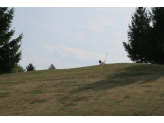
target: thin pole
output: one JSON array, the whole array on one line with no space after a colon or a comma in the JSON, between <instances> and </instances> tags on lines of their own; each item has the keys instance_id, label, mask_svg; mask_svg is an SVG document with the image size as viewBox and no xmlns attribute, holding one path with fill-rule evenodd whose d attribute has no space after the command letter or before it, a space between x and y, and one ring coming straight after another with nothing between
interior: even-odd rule
<instances>
[{"instance_id":1,"label":"thin pole","mask_svg":"<svg viewBox=\"0 0 164 123\"><path fill-rule=\"evenodd\" d=\"M106 58L108 53L107 53L104 61L105 63Z\"/></svg>"}]
</instances>

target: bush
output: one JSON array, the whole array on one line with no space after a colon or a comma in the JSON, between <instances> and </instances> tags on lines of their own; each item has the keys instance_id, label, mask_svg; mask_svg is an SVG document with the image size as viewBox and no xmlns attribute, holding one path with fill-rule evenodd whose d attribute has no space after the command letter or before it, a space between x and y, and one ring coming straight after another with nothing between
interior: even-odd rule
<instances>
[{"instance_id":1,"label":"bush","mask_svg":"<svg viewBox=\"0 0 164 123\"><path fill-rule=\"evenodd\" d=\"M9 74L12 73L25 72L27 70L23 69L23 67L17 64L16 64L14 68L13 68L11 72L7 73ZM3 75L5 73L0 73L0 75Z\"/></svg>"},{"instance_id":2,"label":"bush","mask_svg":"<svg viewBox=\"0 0 164 123\"><path fill-rule=\"evenodd\" d=\"M11 72L12 73L25 72L25 71L22 66L21 66L17 64L13 69Z\"/></svg>"},{"instance_id":3,"label":"bush","mask_svg":"<svg viewBox=\"0 0 164 123\"><path fill-rule=\"evenodd\" d=\"M56 69L54 65L52 63L49 68L48 69L48 70L52 69Z\"/></svg>"},{"instance_id":4,"label":"bush","mask_svg":"<svg viewBox=\"0 0 164 123\"><path fill-rule=\"evenodd\" d=\"M31 62L27 67L26 66L27 71L34 71L35 69L35 68L32 64Z\"/></svg>"}]
</instances>

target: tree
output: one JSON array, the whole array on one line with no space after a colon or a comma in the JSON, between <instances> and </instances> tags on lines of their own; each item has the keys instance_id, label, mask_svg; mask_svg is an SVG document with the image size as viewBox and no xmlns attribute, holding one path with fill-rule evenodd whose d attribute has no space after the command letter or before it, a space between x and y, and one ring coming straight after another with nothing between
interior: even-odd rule
<instances>
[{"instance_id":1,"label":"tree","mask_svg":"<svg viewBox=\"0 0 164 123\"><path fill-rule=\"evenodd\" d=\"M150 52L150 50L148 48L150 38L149 36L151 28L150 23L151 19L148 15L146 11L146 8L141 7L137 7L135 12L133 16L132 14L132 21L130 26L129 24L128 39L128 43L124 42L123 41L123 45L128 54L128 57L133 61L137 63L146 63L150 62L149 56Z\"/></svg>"},{"instance_id":2,"label":"tree","mask_svg":"<svg viewBox=\"0 0 164 123\"><path fill-rule=\"evenodd\" d=\"M153 7L151 8L152 12L151 14L150 12L152 19L152 25L153 27L151 33L151 43L150 41L151 47L151 55L152 53L151 58L152 62L158 64L164 64L164 8L162 7Z\"/></svg>"},{"instance_id":3,"label":"tree","mask_svg":"<svg viewBox=\"0 0 164 123\"><path fill-rule=\"evenodd\" d=\"M10 29L13 18L14 10L14 8L9 9L11 10L6 10L9 8L5 7L0 7L0 73L10 73L21 59L21 51L19 51L19 49L21 46L21 44L20 43L23 37L23 34L21 34L17 37L19 38L13 39L11 41L11 37L14 35L15 31L14 29Z\"/></svg>"},{"instance_id":4,"label":"tree","mask_svg":"<svg viewBox=\"0 0 164 123\"><path fill-rule=\"evenodd\" d=\"M52 63L48 69L50 70L51 69L56 69L54 65Z\"/></svg>"},{"instance_id":5,"label":"tree","mask_svg":"<svg viewBox=\"0 0 164 123\"><path fill-rule=\"evenodd\" d=\"M26 66L27 71L34 71L35 69L35 68L31 62L27 67Z\"/></svg>"}]
</instances>

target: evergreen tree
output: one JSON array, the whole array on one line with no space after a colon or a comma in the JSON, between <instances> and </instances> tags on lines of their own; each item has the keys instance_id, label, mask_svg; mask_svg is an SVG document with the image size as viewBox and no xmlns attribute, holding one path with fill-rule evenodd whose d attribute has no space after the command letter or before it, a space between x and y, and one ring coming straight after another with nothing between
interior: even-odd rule
<instances>
[{"instance_id":1,"label":"evergreen tree","mask_svg":"<svg viewBox=\"0 0 164 123\"><path fill-rule=\"evenodd\" d=\"M54 65L52 63L48 69L50 70L51 69L56 69Z\"/></svg>"},{"instance_id":2,"label":"evergreen tree","mask_svg":"<svg viewBox=\"0 0 164 123\"><path fill-rule=\"evenodd\" d=\"M129 24L128 39L128 43L124 42L123 41L123 45L128 54L128 56L133 62L140 63L146 63L150 62L149 55L150 50L147 48L149 44L149 39L150 41L149 34L151 29L150 24L151 19L148 15L146 11L146 8L141 7L137 7L135 12L133 16L132 14L132 21L130 26Z\"/></svg>"},{"instance_id":3,"label":"evergreen tree","mask_svg":"<svg viewBox=\"0 0 164 123\"><path fill-rule=\"evenodd\" d=\"M152 18L152 24L153 28L151 32L151 43L150 41L151 47L151 57L152 63L163 64L164 64L164 7L153 7L151 8L152 12L151 14Z\"/></svg>"},{"instance_id":4,"label":"evergreen tree","mask_svg":"<svg viewBox=\"0 0 164 123\"><path fill-rule=\"evenodd\" d=\"M21 46L21 44L20 43L23 37L23 34L20 34L18 38L10 40L12 39L10 38L14 35L15 31L14 29L10 30L11 24L13 19L14 9L14 8L9 9L11 10L6 10L9 8L5 7L0 7L0 73L10 73L21 59L21 51L19 51L19 49Z\"/></svg>"},{"instance_id":5,"label":"evergreen tree","mask_svg":"<svg viewBox=\"0 0 164 123\"><path fill-rule=\"evenodd\" d=\"M35 69L35 68L31 62L27 67L26 66L27 71L34 71Z\"/></svg>"}]
</instances>

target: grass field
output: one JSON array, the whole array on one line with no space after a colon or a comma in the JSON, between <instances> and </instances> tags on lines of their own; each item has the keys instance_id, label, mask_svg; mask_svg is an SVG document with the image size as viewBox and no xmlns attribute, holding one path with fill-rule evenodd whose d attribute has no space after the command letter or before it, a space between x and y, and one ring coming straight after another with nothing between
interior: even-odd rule
<instances>
[{"instance_id":1,"label":"grass field","mask_svg":"<svg viewBox=\"0 0 164 123\"><path fill-rule=\"evenodd\" d=\"M116 64L109 64L78 68L68 69L44 70L29 72L10 74L0 75L0 115L3 116L46 116L44 115L53 116L164 116L164 66L162 65L141 64L129 63L118 63Z\"/></svg>"}]
</instances>

